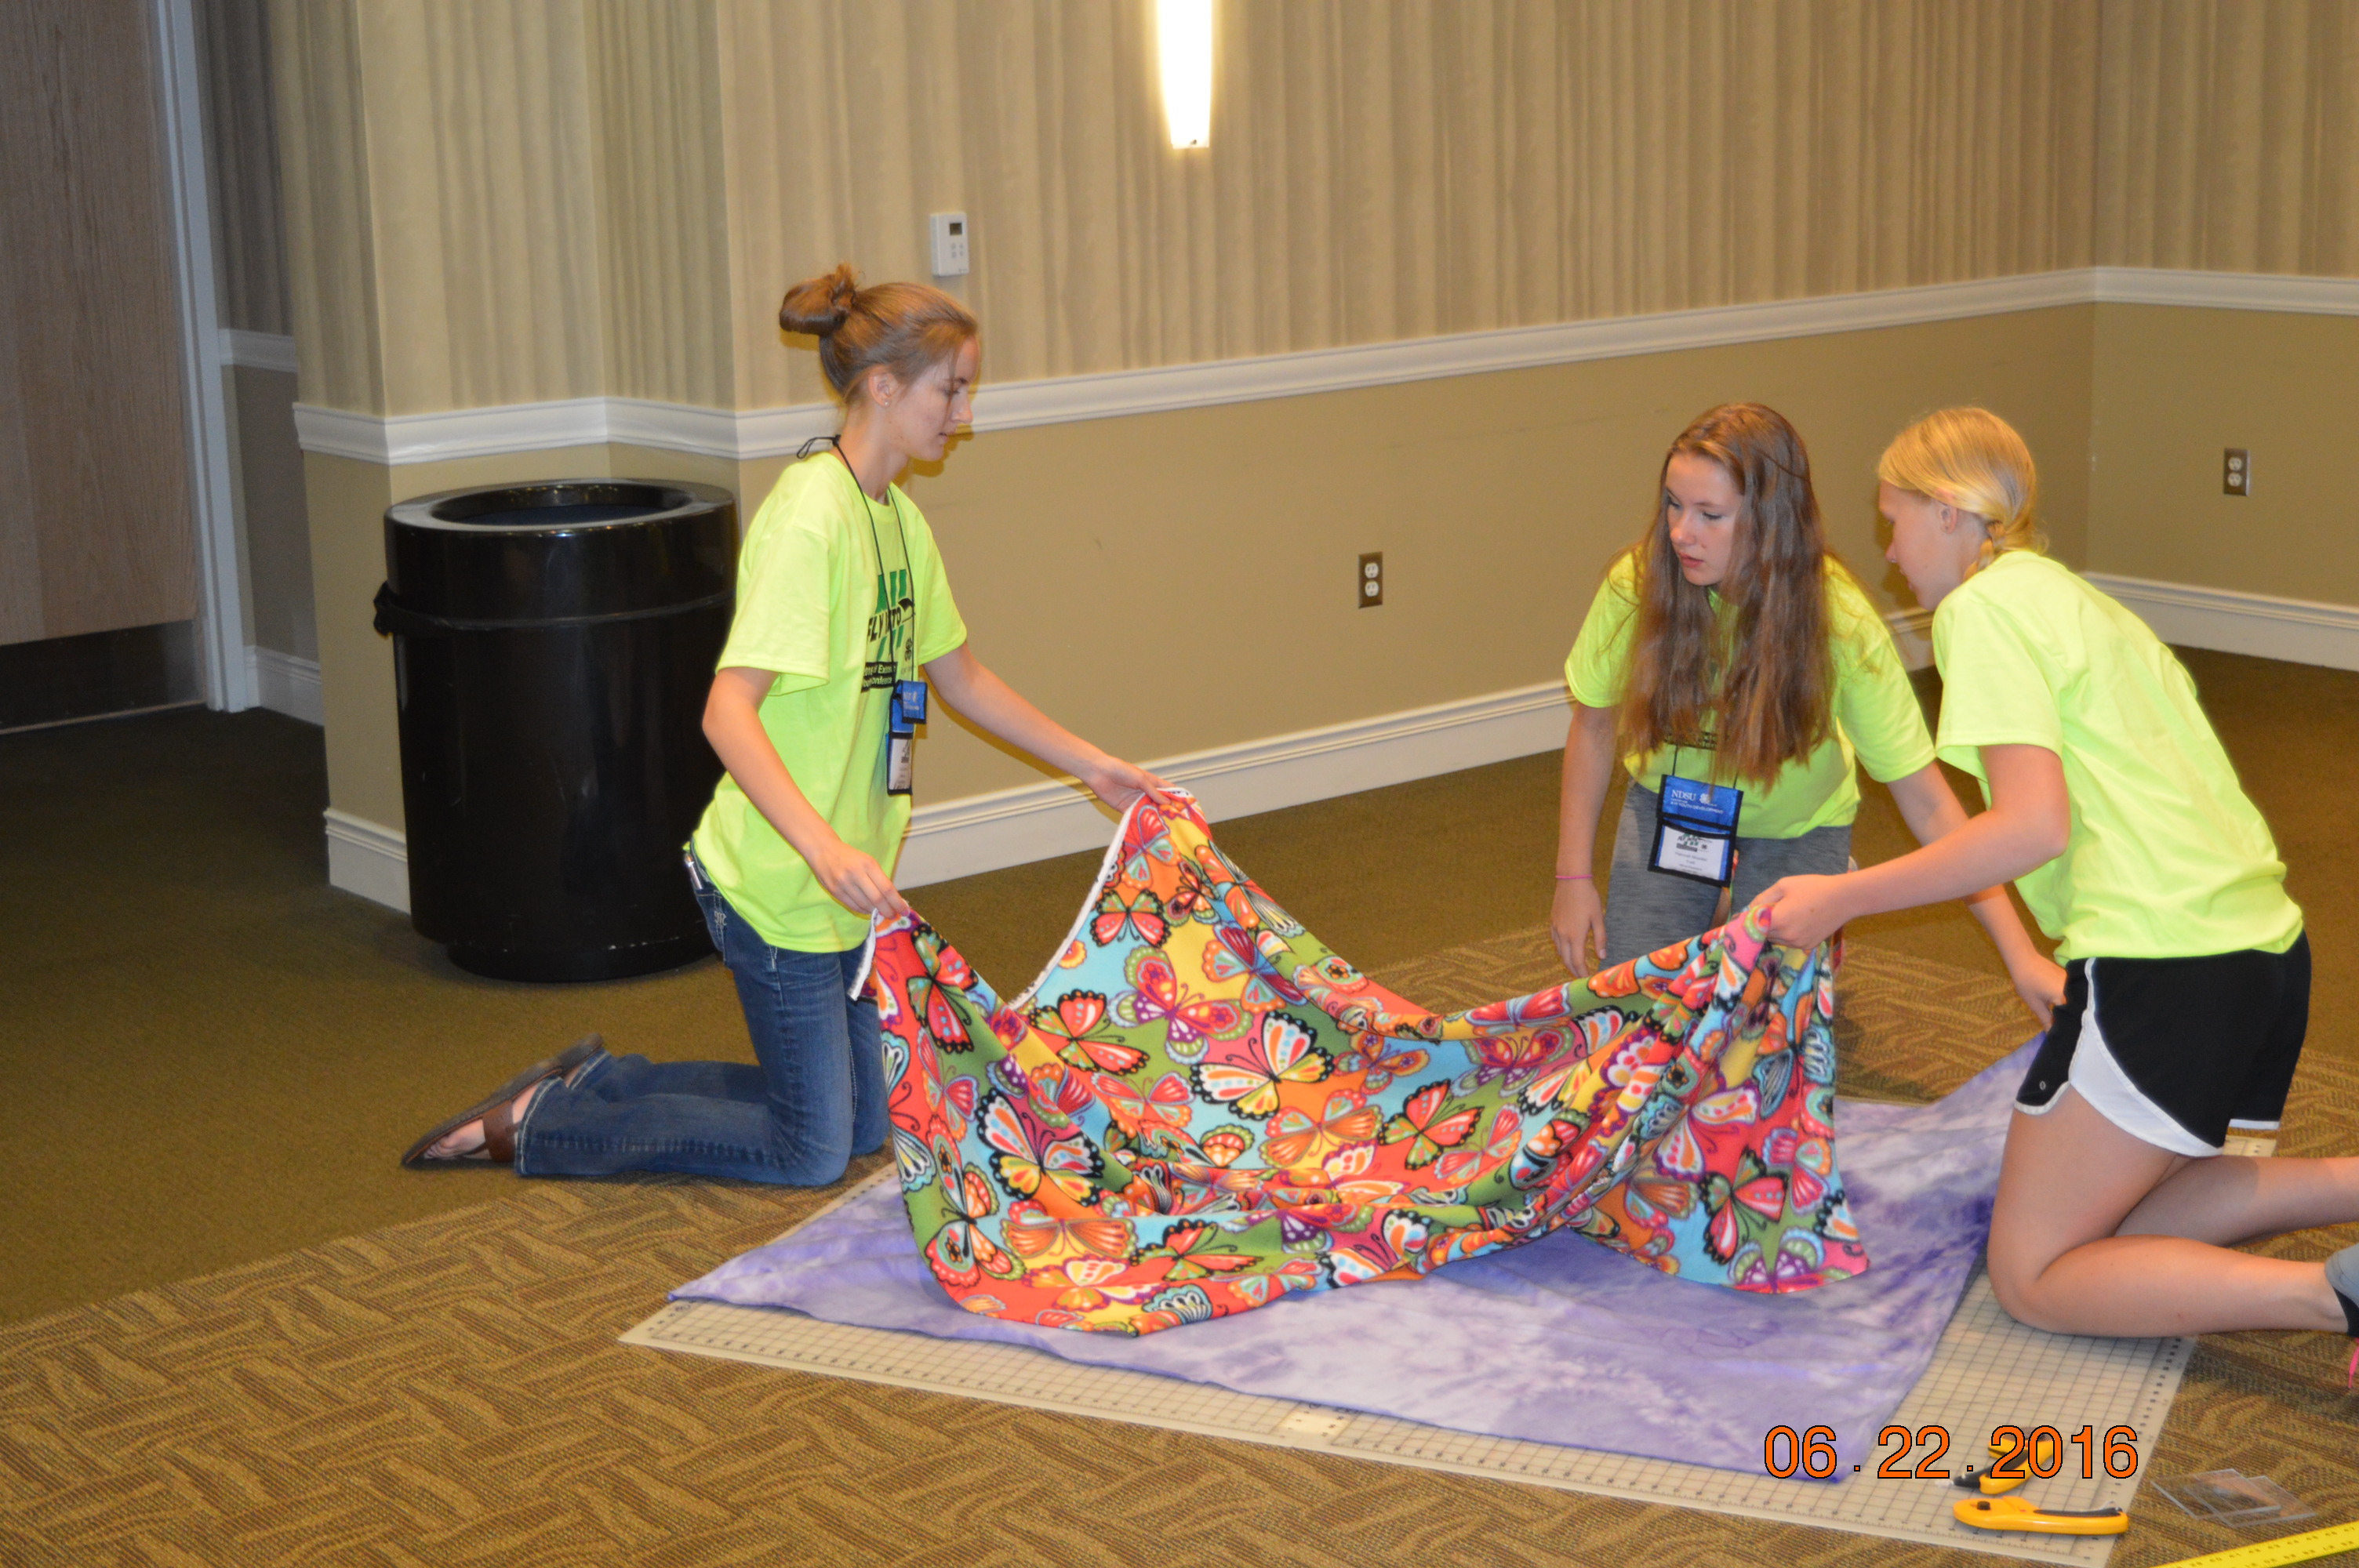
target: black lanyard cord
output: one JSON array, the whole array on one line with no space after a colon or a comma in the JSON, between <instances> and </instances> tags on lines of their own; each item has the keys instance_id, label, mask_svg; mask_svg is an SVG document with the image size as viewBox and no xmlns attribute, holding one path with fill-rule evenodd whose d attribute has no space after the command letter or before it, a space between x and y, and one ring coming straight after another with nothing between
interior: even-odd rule
<instances>
[{"instance_id":1,"label":"black lanyard cord","mask_svg":"<svg viewBox=\"0 0 2359 1568\"><path fill-rule=\"evenodd\" d=\"M797 451L798 460L809 456L822 443L832 448L842 462L864 503L864 512L871 529L873 546L878 576L886 575L879 534L874 514L874 501L865 491L841 444L840 435L827 435L806 441ZM888 481L887 500L897 524L897 534L903 554L904 568L910 573L910 597L908 646L913 675L915 670L914 653L916 645L916 605L914 596L914 567L907 539L906 524L898 509L897 499ZM900 678L901 659L897 653L895 660L896 678Z\"/></svg>"},{"instance_id":2,"label":"black lanyard cord","mask_svg":"<svg viewBox=\"0 0 2359 1568\"><path fill-rule=\"evenodd\" d=\"M1679 762L1681 746L1675 739L1672 742L1673 755L1668 775L1674 777L1683 777L1680 771ZM1716 778L1709 777L1701 781L1704 789L1704 800L1709 803L1717 785ZM1716 760L1712 772L1716 775L1717 766Z\"/></svg>"}]
</instances>

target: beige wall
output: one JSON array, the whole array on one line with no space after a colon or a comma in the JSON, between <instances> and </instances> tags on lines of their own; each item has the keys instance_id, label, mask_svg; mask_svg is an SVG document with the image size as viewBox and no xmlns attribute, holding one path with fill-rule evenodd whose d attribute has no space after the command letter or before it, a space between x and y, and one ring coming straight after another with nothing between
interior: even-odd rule
<instances>
[{"instance_id":1,"label":"beige wall","mask_svg":"<svg viewBox=\"0 0 2359 1568\"><path fill-rule=\"evenodd\" d=\"M289 251L308 260L296 273L293 304L305 403L390 416L612 395L726 406L730 399L727 258L732 219L724 209L720 63L712 4L585 4L581 0L271 0Z\"/></svg>"},{"instance_id":2,"label":"beige wall","mask_svg":"<svg viewBox=\"0 0 2359 1568\"><path fill-rule=\"evenodd\" d=\"M2093 309L2079 308L1649 356L982 435L960 442L939 470L907 481L937 535L977 654L1060 719L1110 748L1142 758L1169 755L1554 680L1601 569L1643 523L1664 446L1691 416L1717 400L1759 398L1787 412L1807 437L1833 543L1887 605L1899 581L1882 562L1872 464L1890 434L1915 414L1953 401L1984 401L2018 423L2044 460L2060 555L2082 557ZM366 629L368 601L384 578L381 512L394 499L457 486L582 472L706 480L737 489L750 516L784 461L727 465L641 449L592 449L395 469L310 457L333 801L342 809L394 826L401 822L389 645ZM950 722L935 723L920 752L919 804L1030 782L1041 775ZM1357 554L1386 551L1388 602L1363 611L1353 597Z\"/></svg>"},{"instance_id":3,"label":"beige wall","mask_svg":"<svg viewBox=\"0 0 2359 1568\"><path fill-rule=\"evenodd\" d=\"M610 394L758 408L822 396L811 357L780 352L774 311L787 284L849 258L876 277L923 276L927 212L962 207L973 222L975 272L960 286L987 324L990 373L1002 380L1209 360L1473 330L2048 270L2089 262L2098 10L2042 0L1907 0L1767 8L1748 0L1652 5L1333 0L1322 5L1226 5L1212 148L1178 154L1162 131L1149 0L1083 5L980 0L723 0L652 6L534 0L274 0L291 234L307 403L391 415Z\"/></svg>"},{"instance_id":4,"label":"beige wall","mask_svg":"<svg viewBox=\"0 0 2359 1568\"><path fill-rule=\"evenodd\" d=\"M2086 495L2091 310L2084 308L1650 356L980 436L954 449L939 475L909 481L937 535L978 655L1064 722L1120 753L1153 758L1554 680L1605 563L1644 524L1664 446L1691 416L1718 400L1759 398L1787 412L1808 439L1833 544L1889 604L1893 587L1874 512L1873 462L1894 430L1916 414L1949 402L1984 401L2018 423L2047 462L2060 555L2079 560ZM951 726L936 723L921 752L919 801L951 799L1040 776ZM1386 604L1356 607L1355 556L1386 553Z\"/></svg>"},{"instance_id":5,"label":"beige wall","mask_svg":"<svg viewBox=\"0 0 2359 1568\"><path fill-rule=\"evenodd\" d=\"M1009 379L1192 362L1461 331L2086 265L2098 12L2091 5L2027 0L1766 6L1756 1L1428 4L1408 0L1223 5L1211 148L1175 154L1162 126L1149 5L1014 5L1006 0L723 0L721 16L729 80L741 406L813 401L823 394L810 356L778 356L770 322L785 285L850 258L875 277L924 275L927 211L962 208L973 222L974 270L962 290L986 326L986 374Z\"/></svg>"},{"instance_id":6,"label":"beige wall","mask_svg":"<svg viewBox=\"0 0 2359 1568\"><path fill-rule=\"evenodd\" d=\"M2347 443L2343 415L2359 396L2359 319L2256 312L2105 305L2096 312L2090 566L2138 578L2359 605L2359 557L2336 457ZM2102 27L2096 249L2101 264L2242 273L2359 276L2359 6L2349 0L2105 0ZM2253 449L2256 481L2249 499L2221 493L2222 451L2232 445Z\"/></svg>"},{"instance_id":7,"label":"beige wall","mask_svg":"<svg viewBox=\"0 0 2359 1568\"><path fill-rule=\"evenodd\" d=\"M2104 11L2096 246L2099 261L2111 265L2262 273L2359 276L2359 6L2347 0L2106 0Z\"/></svg>"},{"instance_id":8,"label":"beige wall","mask_svg":"<svg viewBox=\"0 0 2359 1568\"><path fill-rule=\"evenodd\" d=\"M2091 568L2145 579L2359 606L2359 529L2354 529L2349 472L2351 410L2359 406L2359 318L2104 305L2097 309L2093 406L2097 460L2092 491ZM2240 499L2222 493L2223 451L2234 446L2252 453L2252 495Z\"/></svg>"},{"instance_id":9,"label":"beige wall","mask_svg":"<svg viewBox=\"0 0 2359 1568\"><path fill-rule=\"evenodd\" d=\"M290 373L241 365L229 371L229 391L236 458L235 496L245 548L249 640L255 646L302 660L318 659L305 487L305 459L296 440L292 412L296 378Z\"/></svg>"},{"instance_id":10,"label":"beige wall","mask_svg":"<svg viewBox=\"0 0 2359 1568\"><path fill-rule=\"evenodd\" d=\"M374 237L375 216L369 180L360 27L354 0L272 0L268 21L288 254L290 258L290 319L299 354L299 395L307 403L342 409L383 412L383 361Z\"/></svg>"},{"instance_id":11,"label":"beige wall","mask_svg":"<svg viewBox=\"0 0 2359 1568\"><path fill-rule=\"evenodd\" d=\"M725 177L733 152L724 138L717 20L711 5L671 4L593 6L589 89L594 106L607 394L719 408L734 406L732 235Z\"/></svg>"},{"instance_id":12,"label":"beige wall","mask_svg":"<svg viewBox=\"0 0 2359 1568\"><path fill-rule=\"evenodd\" d=\"M580 397L603 393L605 376L593 119L583 87L588 39L581 5L560 0L392 0L359 5L356 35L368 120L365 151L377 315L383 327L381 409L393 414Z\"/></svg>"},{"instance_id":13,"label":"beige wall","mask_svg":"<svg viewBox=\"0 0 2359 1568\"><path fill-rule=\"evenodd\" d=\"M2349 442L2346 413L2359 399L2359 319L2256 311L2105 306L2096 311L2090 566L2138 578L2343 604L2359 604L2359 558L2341 456ZM2106 0L2104 9L2096 251L2104 265L2359 277L2359 5L2344 0ZM2250 448L2256 478L2249 499L2221 492L2223 449Z\"/></svg>"},{"instance_id":14,"label":"beige wall","mask_svg":"<svg viewBox=\"0 0 2359 1568\"><path fill-rule=\"evenodd\" d=\"M783 286L844 258L877 277L923 276L926 212L962 207L973 222L974 274L955 285L984 320L986 384L1480 330L2116 264L2354 271L2342 233L2355 5L1905 0L1804 4L1364 0L1281 5L1227 0L1212 148L1175 154L1161 131L1147 0L689 0L663 6L540 0L271 0L304 401L384 415L607 395L751 410L818 399L815 357L772 324ZM2237 386L2255 424L2297 395L2286 377L2219 375L2170 334L2225 345L2227 327L2141 328L2140 310L2081 308L999 433L963 443L942 470L910 481L941 537L981 654L1062 717L1122 751L1163 755L1549 679L1605 553L1635 529L1663 441L1706 404L1753 395L1785 407L1811 439L1837 543L1887 597L1869 503L1872 459L1898 423L1940 403L1979 399L2018 419L2040 457L2059 554L2089 566L2257 583L2280 480L2290 508L2313 479L2262 441L2254 548L2214 563L2196 543L2151 547L2121 520L2175 517L2123 477L2164 472L2167 439L2213 465ZM780 468L589 448L394 470L315 456L307 464L336 805L398 822L386 650L365 626L389 499L465 482L600 471L721 475L752 507ZM948 725L928 741L921 799L951 798L1035 776ZM1382 611L1349 611L1351 560L1383 548L1395 581ZM2297 347L2310 319L2256 330Z\"/></svg>"}]
</instances>

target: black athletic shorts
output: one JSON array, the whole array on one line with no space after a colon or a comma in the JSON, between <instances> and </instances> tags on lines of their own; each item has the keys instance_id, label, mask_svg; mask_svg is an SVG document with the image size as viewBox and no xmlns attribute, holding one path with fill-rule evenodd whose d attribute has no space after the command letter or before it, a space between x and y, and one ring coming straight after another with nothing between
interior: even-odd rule
<instances>
[{"instance_id":1,"label":"black athletic shorts","mask_svg":"<svg viewBox=\"0 0 2359 1568\"><path fill-rule=\"evenodd\" d=\"M2035 1116L2048 1111L2067 1082L2109 1121L2148 1143L2192 1158L2218 1153L2230 1130L2267 1132L2277 1129L2305 1038L2310 974L2310 948L2305 933L2282 955L2252 950L2201 957L2154 959L2104 957L2073 960L2067 966L2068 989L2018 1093L2017 1108Z\"/></svg>"}]
</instances>

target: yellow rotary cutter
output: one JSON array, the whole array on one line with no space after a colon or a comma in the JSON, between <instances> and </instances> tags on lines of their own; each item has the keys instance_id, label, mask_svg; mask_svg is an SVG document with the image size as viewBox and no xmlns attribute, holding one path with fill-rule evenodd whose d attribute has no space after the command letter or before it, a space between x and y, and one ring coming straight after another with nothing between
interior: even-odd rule
<instances>
[{"instance_id":1,"label":"yellow rotary cutter","mask_svg":"<svg viewBox=\"0 0 2359 1568\"><path fill-rule=\"evenodd\" d=\"M1962 1498L1953 1504L1953 1515L1960 1522L1978 1529L2071 1535L2121 1534L2128 1529L2127 1512L2118 1508L2084 1511L2045 1509L2017 1497Z\"/></svg>"}]
</instances>

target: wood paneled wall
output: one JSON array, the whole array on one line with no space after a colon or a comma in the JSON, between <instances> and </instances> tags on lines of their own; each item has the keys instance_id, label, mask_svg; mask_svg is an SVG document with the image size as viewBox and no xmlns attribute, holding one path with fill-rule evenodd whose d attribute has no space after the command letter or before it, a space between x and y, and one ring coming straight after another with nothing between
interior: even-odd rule
<instances>
[{"instance_id":1,"label":"wood paneled wall","mask_svg":"<svg viewBox=\"0 0 2359 1568\"><path fill-rule=\"evenodd\" d=\"M195 613L194 557L181 362L160 142L151 7L147 0L71 0L71 4L0 5L0 644L188 620Z\"/></svg>"}]
</instances>

